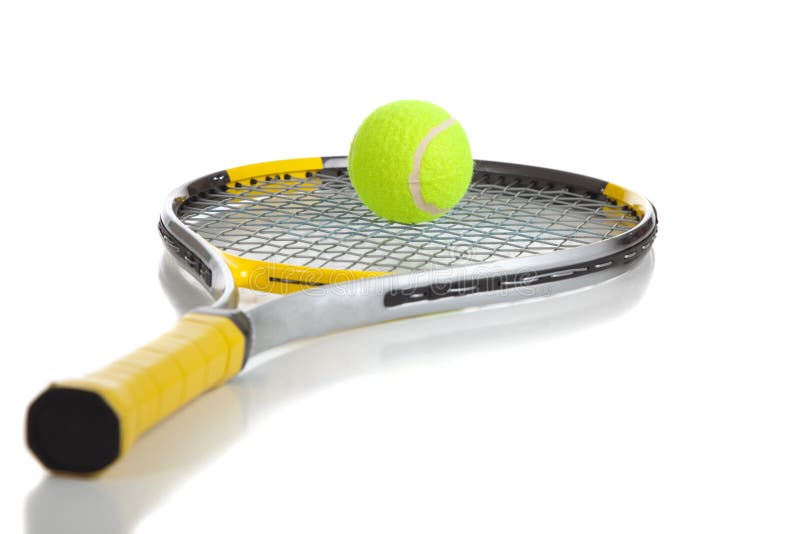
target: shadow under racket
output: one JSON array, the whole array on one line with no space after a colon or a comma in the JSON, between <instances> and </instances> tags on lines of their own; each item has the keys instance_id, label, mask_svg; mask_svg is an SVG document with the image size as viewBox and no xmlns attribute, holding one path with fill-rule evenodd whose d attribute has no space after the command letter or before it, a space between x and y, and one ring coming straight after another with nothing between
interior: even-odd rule
<instances>
[{"instance_id":1,"label":"shadow under racket","mask_svg":"<svg viewBox=\"0 0 800 534\"><path fill-rule=\"evenodd\" d=\"M394 366L422 365L433 358L454 357L462 351L485 345L490 354L499 342L532 344L609 320L629 312L646 291L656 262L652 250L629 272L591 288L515 304L440 314L361 328L288 345L257 356L256 365L227 384L200 397L143 436L125 457L96 478L77 478L47 475L29 494L25 509L26 533L35 534L54 532L83 534L129 532L168 494L175 490L198 468L226 450L246 433L247 425L269 414L271 410L342 381ZM181 313L210 302L207 296L193 280L185 276L165 255L160 268L161 284L174 307ZM244 294L243 305L255 298Z\"/></svg>"}]
</instances>

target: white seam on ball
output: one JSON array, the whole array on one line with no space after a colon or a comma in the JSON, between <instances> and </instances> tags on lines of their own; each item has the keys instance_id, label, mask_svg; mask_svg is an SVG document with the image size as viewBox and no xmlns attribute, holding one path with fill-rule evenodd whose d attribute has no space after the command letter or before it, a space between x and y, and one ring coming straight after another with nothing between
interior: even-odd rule
<instances>
[{"instance_id":1,"label":"white seam on ball","mask_svg":"<svg viewBox=\"0 0 800 534\"><path fill-rule=\"evenodd\" d=\"M428 146L436 136L449 127L456 123L455 119L451 117L430 129L418 146L414 154L412 170L408 177L408 182L413 201L417 208L433 215L440 215L448 210L442 210L433 204L426 202L421 192L420 173L422 160Z\"/></svg>"}]
</instances>

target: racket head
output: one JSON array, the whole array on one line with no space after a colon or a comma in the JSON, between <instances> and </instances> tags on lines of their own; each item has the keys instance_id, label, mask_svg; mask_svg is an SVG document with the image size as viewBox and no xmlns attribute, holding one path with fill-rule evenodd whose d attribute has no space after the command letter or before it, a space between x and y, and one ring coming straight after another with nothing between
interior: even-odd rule
<instances>
[{"instance_id":1,"label":"racket head","mask_svg":"<svg viewBox=\"0 0 800 534\"><path fill-rule=\"evenodd\" d=\"M216 299L216 307L236 307L239 288L282 294L379 277L385 279L385 305L390 306L451 296L540 285L606 270L634 261L648 249L658 227L655 209L644 197L615 184L581 175L539 167L477 160L472 183L462 202L441 219L411 226L379 219L362 204L348 181L346 157L330 157L287 160L248 165L214 173L193 181L174 191L168 199L159 226L166 246ZM464 283L435 291L434 280L463 278ZM415 274L413 283L402 281Z\"/></svg>"}]
</instances>

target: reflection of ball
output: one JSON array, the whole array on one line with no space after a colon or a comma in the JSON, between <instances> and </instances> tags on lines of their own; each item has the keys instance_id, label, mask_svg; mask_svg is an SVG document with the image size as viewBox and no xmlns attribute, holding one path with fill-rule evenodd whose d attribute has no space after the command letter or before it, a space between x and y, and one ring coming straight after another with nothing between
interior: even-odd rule
<instances>
[{"instance_id":1,"label":"reflection of ball","mask_svg":"<svg viewBox=\"0 0 800 534\"><path fill-rule=\"evenodd\" d=\"M367 117L358 129L351 145L348 164L351 182L363 203L379 216L400 223L416 223L436 219L457 204L466 192L472 177L473 163L469 144L464 130L445 110L426 102L406 100L394 102L379 108Z\"/></svg>"}]
</instances>

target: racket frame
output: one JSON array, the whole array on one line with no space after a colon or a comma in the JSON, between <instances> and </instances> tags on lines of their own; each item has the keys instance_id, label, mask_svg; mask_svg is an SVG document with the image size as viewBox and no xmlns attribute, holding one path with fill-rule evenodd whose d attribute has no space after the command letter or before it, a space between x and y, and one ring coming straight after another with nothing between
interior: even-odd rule
<instances>
[{"instance_id":1,"label":"racket frame","mask_svg":"<svg viewBox=\"0 0 800 534\"><path fill-rule=\"evenodd\" d=\"M617 276L648 251L657 231L657 212L648 200L616 184L578 174L532 166L479 160L475 162L475 172L527 177L538 182L548 182L606 197L635 212L639 219L638 224L615 236L587 245L546 253L443 269L425 270L374 277L370 272L363 278L341 283L313 286L245 311L251 334L250 351L258 353L292 340L320 335L333 331L419 315L548 296L594 284ZM249 165L211 174L188 183L170 193L162 212L159 226L166 248L209 292L215 300L211 307L219 312L236 309L238 303L237 283L230 268L233 262L182 222L178 215L180 207L189 198L233 185L237 182L271 174L346 169L346 156L289 160ZM302 273L303 267L295 267L295 271Z\"/></svg>"}]
</instances>

